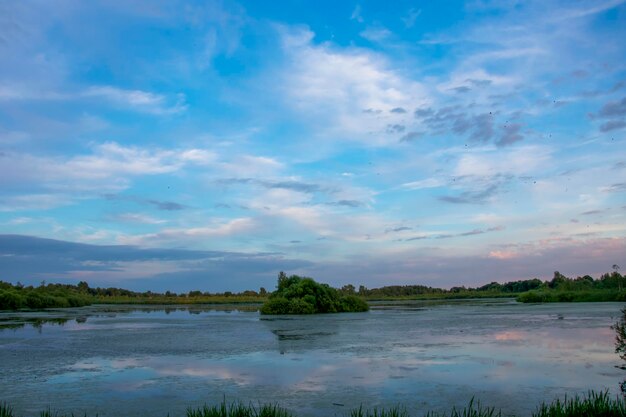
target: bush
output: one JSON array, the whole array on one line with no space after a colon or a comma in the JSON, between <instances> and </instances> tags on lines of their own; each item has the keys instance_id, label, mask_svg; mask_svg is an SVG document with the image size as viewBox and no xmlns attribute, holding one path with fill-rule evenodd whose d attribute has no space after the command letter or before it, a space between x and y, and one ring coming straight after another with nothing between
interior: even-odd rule
<instances>
[{"instance_id":1,"label":"bush","mask_svg":"<svg viewBox=\"0 0 626 417\"><path fill-rule=\"evenodd\" d=\"M26 299L20 294L14 291L10 290L0 290L0 310L15 310L20 309L26 307Z\"/></svg>"},{"instance_id":2,"label":"bush","mask_svg":"<svg viewBox=\"0 0 626 417\"><path fill-rule=\"evenodd\" d=\"M530 291L521 294L517 297L517 301L525 303L537 303L560 302L591 302L614 301L626 301L626 291L620 291L600 289L592 290L567 291L557 290L552 290Z\"/></svg>"},{"instance_id":3,"label":"bush","mask_svg":"<svg viewBox=\"0 0 626 417\"><path fill-rule=\"evenodd\" d=\"M264 303L260 310L261 314L289 314L288 312L290 308L289 305L289 300L283 297L277 297L271 299Z\"/></svg>"},{"instance_id":4,"label":"bush","mask_svg":"<svg viewBox=\"0 0 626 417\"><path fill-rule=\"evenodd\" d=\"M353 295L349 295L342 298L342 307L344 311L356 311L354 312L363 311L368 311L369 307L363 299Z\"/></svg>"},{"instance_id":5,"label":"bush","mask_svg":"<svg viewBox=\"0 0 626 417\"><path fill-rule=\"evenodd\" d=\"M304 314L350 312L360 312L369 310L367 303L362 299L353 295L343 295L337 290L326 284L317 283L313 279L294 275L287 277L282 271L279 275L277 289L270 298L261 308L261 314Z\"/></svg>"}]
</instances>

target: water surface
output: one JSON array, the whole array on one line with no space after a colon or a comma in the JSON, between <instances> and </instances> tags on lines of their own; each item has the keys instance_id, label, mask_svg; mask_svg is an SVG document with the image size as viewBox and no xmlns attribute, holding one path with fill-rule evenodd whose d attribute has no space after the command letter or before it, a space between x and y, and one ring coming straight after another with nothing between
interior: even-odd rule
<instances>
[{"instance_id":1,"label":"water surface","mask_svg":"<svg viewBox=\"0 0 626 417\"><path fill-rule=\"evenodd\" d=\"M0 312L0 399L10 402L18 414L31 415L49 406L60 411L106 416L183 416L186 407L237 399L246 402L277 402L302 416L346 415L351 407L387 406L402 403L411 412L426 410L448 411L453 405L464 406L472 397L516 415L529 415L541 401L549 401L559 396L584 393L589 389L617 391L619 382L626 376L614 351L614 334L610 327L617 318L623 303L588 303L529 305L507 300L382 303L366 313L305 316L260 316L255 310L220 306L166 307L104 306L22 313Z\"/></svg>"}]
</instances>

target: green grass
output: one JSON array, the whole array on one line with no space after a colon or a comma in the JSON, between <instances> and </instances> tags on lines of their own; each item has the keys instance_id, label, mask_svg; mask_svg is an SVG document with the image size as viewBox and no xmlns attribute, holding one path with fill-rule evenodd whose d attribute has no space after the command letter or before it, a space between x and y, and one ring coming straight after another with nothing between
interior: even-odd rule
<instances>
[{"instance_id":1,"label":"green grass","mask_svg":"<svg viewBox=\"0 0 626 417\"><path fill-rule=\"evenodd\" d=\"M246 405L237 402L229 403L224 400L220 404L211 406L203 405L205 406L195 409L188 409L185 417L296 417L285 409L275 404L262 404L256 407L252 404Z\"/></svg>"},{"instance_id":2,"label":"green grass","mask_svg":"<svg viewBox=\"0 0 626 417\"><path fill-rule=\"evenodd\" d=\"M501 417L502 415L500 410L496 411L494 407L483 407L479 401L474 404L474 398L472 398L467 406L462 409L458 410L454 407L453 408L449 415L449 417ZM424 417L448 417L446 413L441 414L436 412L428 412Z\"/></svg>"},{"instance_id":3,"label":"green grass","mask_svg":"<svg viewBox=\"0 0 626 417\"><path fill-rule=\"evenodd\" d=\"M7 403L3 402L1 403L0 404L0 417L14 417L13 411L12 408Z\"/></svg>"},{"instance_id":4,"label":"green grass","mask_svg":"<svg viewBox=\"0 0 626 417\"><path fill-rule=\"evenodd\" d=\"M599 392L590 391L583 397L576 396L569 398L557 399L550 403L542 403L533 414L532 417L626 417L626 399L622 397L611 397L607 391ZM451 412L438 412L430 411L418 414L410 414L404 407L398 406L387 408L377 408L369 409L361 407L352 410L343 415L347 417L487 417L503 417L502 411L494 408L482 406L481 403L472 399L467 406L460 409L452 408ZM225 399L220 403L216 405L206 405L196 408L188 408L185 417L296 417L298 416L276 404L260 404L256 406L251 403L247 405L239 402L228 403ZM2 402L0 406L0 417L24 417L16 415L8 403ZM42 417L74 417L74 414L60 414L49 409L38 414ZM343 414L334 413L339 417Z\"/></svg>"},{"instance_id":5,"label":"green grass","mask_svg":"<svg viewBox=\"0 0 626 417\"><path fill-rule=\"evenodd\" d=\"M361 405L359 408L351 411L350 417L410 417L406 409L397 406L385 409L386 408L379 409L375 408L371 410L366 409L364 410Z\"/></svg>"},{"instance_id":6,"label":"green grass","mask_svg":"<svg viewBox=\"0 0 626 417\"><path fill-rule=\"evenodd\" d=\"M367 301L405 301L419 300L417 301L426 300L451 300L468 299L491 298L516 298L521 293L490 292L468 291L467 292L449 293L433 293L413 295L393 296L364 296Z\"/></svg>"},{"instance_id":7,"label":"green grass","mask_svg":"<svg viewBox=\"0 0 626 417\"><path fill-rule=\"evenodd\" d=\"M482 407L479 401L475 403L473 397L467 406L461 409L457 409L453 407L450 413L442 413L430 411L423 416L427 417L501 417L501 411L497 411L492 407ZM364 410L362 406L357 409L352 410L349 417L410 417L410 415L405 408L398 406L379 409L375 408L371 410L366 409Z\"/></svg>"},{"instance_id":8,"label":"green grass","mask_svg":"<svg viewBox=\"0 0 626 417\"><path fill-rule=\"evenodd\" d=\"M622 417L626 416L626 403L623 398L611 398L607 392L596 392L590 391L585 397L581 398L577 396L569 399L567 397L562 401L558 399L549 404L542 404L536 413L533 413L532 417L594 417L598 416L607 417Z\"/></svg>"},{"instance_id":9,"label":"green grass","mask_svg":"<svg viewBox=\"0 0 626 417\"><path fill-rule=\"evenodd\" d=\"M626 301L626 290L621 291L613 289L593 289L591 290L579 290L575 291L559 290L535 290L520 294L517 298L517 301L525 303L540 303L563 302L595 302L618 301Z\"/></svg>"},{"instance_id":10,"label":"green grass","mask_svg":"<svg viewBox=\"0 0 626 417\"><path fill-rule=\"evenodd\" d=\"M204 304L261 304L267 301L268 297L262 296L241 296L237 295L229 296L223 296L219 295L211 296L202 296L184 297L150 296L152 297L134 296L116 296L94 297L93 304L127 304L150 305L181 305Z\"/></svg>"}]
</instances>

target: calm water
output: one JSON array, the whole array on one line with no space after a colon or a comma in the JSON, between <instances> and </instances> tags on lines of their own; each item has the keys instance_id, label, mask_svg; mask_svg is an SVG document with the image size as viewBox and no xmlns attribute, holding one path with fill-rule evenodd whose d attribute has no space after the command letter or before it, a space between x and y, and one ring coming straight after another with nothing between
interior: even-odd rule
<instances>
[{"instance_id":1,"label":"calm water","mask_svg":"<svg viewBox=\"0 0 626 417\"><path fill-rule=\"evenodd\" d=\"M623 303L598 303L526 305L506 300L382 305L367 313L313 316L260 317L257 312L193 307L189 309L117 307L104 306L33 313L0 313L0 401L8 400L19 414L32 415L48 406L58 410L113 416L182 416L187 407L229 399L258 402L277 402L303 416L346 415L350 407L404 404L410 412L430 410L448 411L452 405L463 406L473 397L517 415L529 415L541 400L549 401L558 396L583 393L592 388L617 393L619 382L626 377L626 372L615 367L621 363L614 351L614 333L609 327L617 318Z\"/></svg>"}]
</instances>

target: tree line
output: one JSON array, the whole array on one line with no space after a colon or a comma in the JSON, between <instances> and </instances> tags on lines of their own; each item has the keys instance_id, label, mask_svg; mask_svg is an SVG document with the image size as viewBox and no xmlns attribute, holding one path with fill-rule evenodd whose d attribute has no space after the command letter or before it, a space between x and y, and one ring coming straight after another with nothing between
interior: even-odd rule
<instances>
[{"instance_id":1,"label":"tree line","mask_svg":"<svg viewBox=\"0 0 626 417\"><path fill-rule=\"evenodd\" d=\"M556 271L551 280L543 281L537 278L503 283L493 282L477 287L456 286L449 289L445 289L421 285L395 285L369 289L362 285L357 288L353 285L349 284L337 289L338 296L357 296L367 299L390 298L450 298L508 296L518 296L518 300L528 302L626 300L626 278L620 274L618 265L613 265L613 272L602 274L597 280L588 275L570 278ZM27 286L0 281L0 310L34 309L62 307L77 307L97 303L128 303L169 304L255 302L259 303L267 300L271 294L284 293L292 277L302 278L295 275L289 277L281 272L276 290L272 293L261 287L258 291L250 290L239 292L210 292L197 290L180 293L169 291L162 293L149 291L139 292L114 287L102 288L92 288L84 280L75 285L40 282L39 286ZM300 286L306 285L298 280Z\"/></svg>"},{"instance_id":2,"label":"tree line","mask_svg":"<svg viewBox=\"0 0 626 417\"><path fill-rule=\"evenodd\" d=\"M80 281L77 285L40 282L39 286L26 286L20 283L12 284L8 282L0 281L0 310L36 309L51 308L79 307L99 303L135 303L158 304L180 304L208 302L241 302L254 301L259 302L266 299L268 293L262 286L259 291L249 290L236 293L228 291L219 293L202 292L197 290L181 293L169 291L162 293L150 291L138 292L121 288L110 287L106 288L92 287L85 281Z\"/></svg>"},{"instance_id":3,"label":"tree line","mask_svg":"<svg viewBox=\"0 0 626 417\"><path fill-rule=\"evenodd\" d=\"M377 298L410 297L426 295L448 295L452 296L461 294L488 295L515 295L531 291L577 291L600 290L621 290L626 288L626 278L619 273L619 267L614 265L613 272L602 274L597 280L588 275L575 278L569 278L555 270L552 280L543 281L537 278L507 282L502 284L495 281L478 287L455 286L449 289L445 289L420 285L395 285L369 289L362 285L357 289L352 285L343 286L340 291L346 294L354 294L368 298Z\"/></svg>"}]
</instances>

